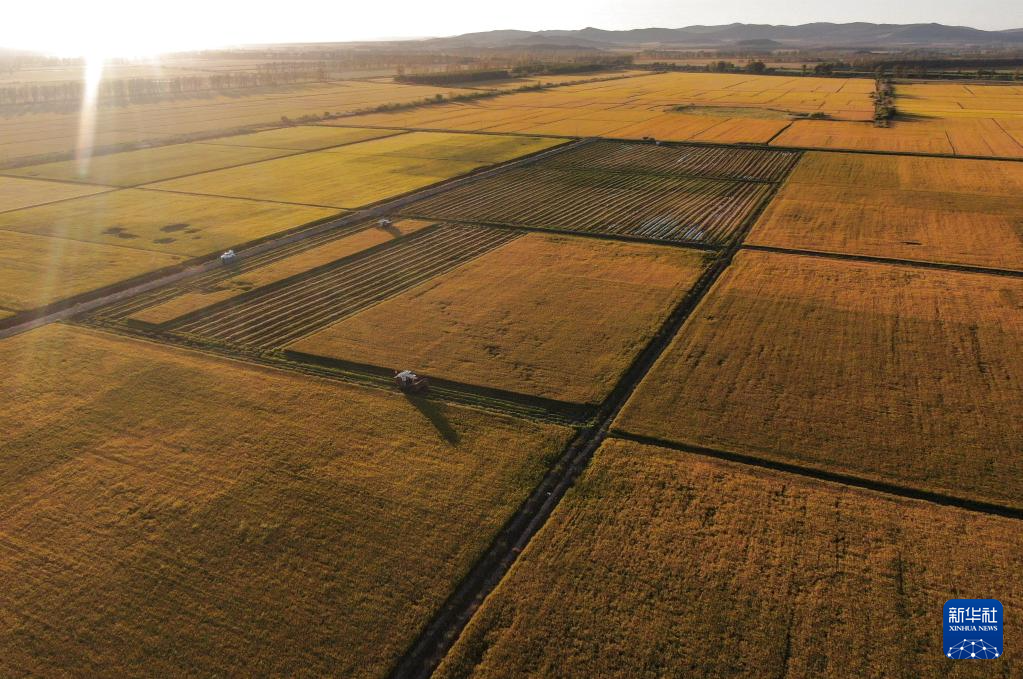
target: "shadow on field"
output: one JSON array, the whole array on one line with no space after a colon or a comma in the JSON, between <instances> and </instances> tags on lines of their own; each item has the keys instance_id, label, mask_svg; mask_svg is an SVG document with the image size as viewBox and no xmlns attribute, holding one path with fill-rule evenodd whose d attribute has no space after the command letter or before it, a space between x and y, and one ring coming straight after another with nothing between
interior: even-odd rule
<instances>
[{"instance_id":1,"label":"shadow on field","mask_svg":"<svg viewBox=\"0 0 1023 679\"><path fill-rule=\"evenodd\" d=\"M446 407L444 404L429 400L412 396L406 394L405 397L416 409L426 417L445 441L452 446L456 446L460 440L460 435L450 424L444 414Z\"/></svg>"}]
</instances>

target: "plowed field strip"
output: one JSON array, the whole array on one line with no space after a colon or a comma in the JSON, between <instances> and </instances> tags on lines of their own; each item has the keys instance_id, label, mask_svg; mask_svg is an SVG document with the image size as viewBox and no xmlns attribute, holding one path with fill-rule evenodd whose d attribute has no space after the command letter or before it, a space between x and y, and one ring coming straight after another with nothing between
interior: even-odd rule
<instances>
[{"instance_id":1,"label":"plowed field strip","mask_svg":"<svg viewBox=\"0 0 1023 679\"><path fill-rule=\"evenodd\" d=\"M514 171L448 192L410 205L403 214L435 218L541 227L548 226L574 231L628 235L663 241L720 244L727 240L746 217L767 195L771 185L760 182L742 182L703 178L680 178L646 174L534 168Z\"/></svg>"},{"instance_id":2,"label":"plowed field strip","mask_svg":"<svg viewBox=\"0 0 1023 679\"><path fill-rule=\"evenodd\" d=\"M169 329L173 333L197 336L225 343L261 349L279 347L334 322L375 302L409 288L493 249L519 236L517 232L458 225L445 225L418 236L413 236L362 257L346 260L339 265L329 265L287 280L281 286L271 286L215 308L197 318L187 319Z\"/></svg>"},{"instance_id":3,"label":"plowed field strip","mask_svg":"<svg viewBox=\"0 0 1023 679\"><path fill-rule=\"evenodd\" d=\"M798 152L688 145L657 145L649 143L627 143L598 141L555 157L544 163L545 167L562 168L573 168L654 174L685 175L719 179L776 182L785 177L799 157Z\"/></svg>"}]
</instances>

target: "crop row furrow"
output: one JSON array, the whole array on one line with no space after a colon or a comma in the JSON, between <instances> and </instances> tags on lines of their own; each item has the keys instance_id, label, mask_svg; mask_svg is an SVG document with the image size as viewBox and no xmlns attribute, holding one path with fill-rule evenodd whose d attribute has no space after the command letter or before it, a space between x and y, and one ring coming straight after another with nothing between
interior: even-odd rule
<instances>
[{"instance_id":1,"label":"crop row furrow","mask_svg":"<svg viewBox=\"0 0 1023 679\"><path fill-rule=\"evenodd\" d=\"M345 316L374 302L392 295L398 291L412 287L452 268L466 259L471 258L494 247L492 240L477 238L471 242L458 244L462 249L457 257L446 257L430 260L413 262L402 277L387 276L388 272L361 280L356 284L344 287L341 291L331 290L309 304L303 304L299 314L289 307L261 306L258 311L266 318L250 326L239 336L233 337L232 341L268 348L278 346L325 326Z\"/></svg>"},{"instance_id":2,"label":"crop row furrow","mask_svg":"<svg viewBox=\"0 0 1023 679\"><path fill-rule=\"evenodd\" d=\"M332 267L298 279L289 285L268 291L253 298L241 300L236 304L216 311L199 319L187 322L177 327L191 333L203 333L212 325L224 323L235 325L246 317L259 315L254 302L262 304L289 304L291 310L298 311L303 304L316 304L315 297L342 284L355 282L376 276L381 268L409 267L415 260L427 257L436 252L449 252L451 245L459 240L458 231L453 229L444 229L426 238L421 238L389 248L376 257L361 258L347 266ZM300 291L302 296L295 296Z\"/></svg>"},{"instance_id":3,"label":"crop row furrow","mask_svg":"<svg viewBox=\"0 0 1023 679\"><path fill-rule=\"evenodd\" d=\"M720 243L727 239L756 203L766 195L768 184L695 177L675 177L647 174L533 168L509 173L450 191L410 206L407 212L411 215L551 228L649 238L670 241Z\"/></svg>"},{"instance_id":4,"label":"crop row furrow","mask_svg":"<svg viewBox=\"0 0 1023 679\"><path fill-rule=\"evenodd\" d=\"M516 232L465 226L444 226L427 238L416 239L345 266L321 271L317 275L303 277L291 284L183 324L173 330L184 334L197 335L224 342L260 348L278 347L336 321L368 305L443 273L520 235Z\"/></svg>"}]
</instances>

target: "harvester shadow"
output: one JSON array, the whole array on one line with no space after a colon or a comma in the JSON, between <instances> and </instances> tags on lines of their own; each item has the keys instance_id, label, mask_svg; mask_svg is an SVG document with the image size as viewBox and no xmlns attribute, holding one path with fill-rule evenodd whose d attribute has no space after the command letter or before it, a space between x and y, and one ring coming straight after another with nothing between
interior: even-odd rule
<instances>
[{"instance_id":1,"label":"harvester shadow","mask_svg":"<svg viewBox=\"0 0 1023 679\"><path fill-rule=\"evenodd\" d=\"M444 413L446 406L442 403L406 394L406 399L433 425L442 439L452 446L457 446L460 440L460 435L451 425Z\"/></svg>"}]
</instances>

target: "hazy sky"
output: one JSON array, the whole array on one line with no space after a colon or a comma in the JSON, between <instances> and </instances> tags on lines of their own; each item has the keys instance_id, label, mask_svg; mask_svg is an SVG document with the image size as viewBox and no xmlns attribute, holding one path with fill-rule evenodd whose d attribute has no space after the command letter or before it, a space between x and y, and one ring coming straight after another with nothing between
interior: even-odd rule
<instances>
[{"instance_id":1,"label":"hazy sky","mask_svg":"<svg viewBox=\"0 0 1023 679\"><path fill-rule=\"evenodd\" d=\"M4 6L0 34L1 46L46 50L66 55L89 53L97 55L126 54L141 55L159 51L256 42L333 41L402 37L437 36L500 28L536 29L597 27L615 29L655 26L669 27L736 22L794 24L816 21L867 21L889 23L936 22L994 29L1023 27L1023 2L1016 0L861 0L857 2L790 0L769 3L762 0L552 0L515 0L511 2L485 2L465 0L389 0L385 2L338 0L158 0L13 0Z\"/></svg>"}]
</instances>

